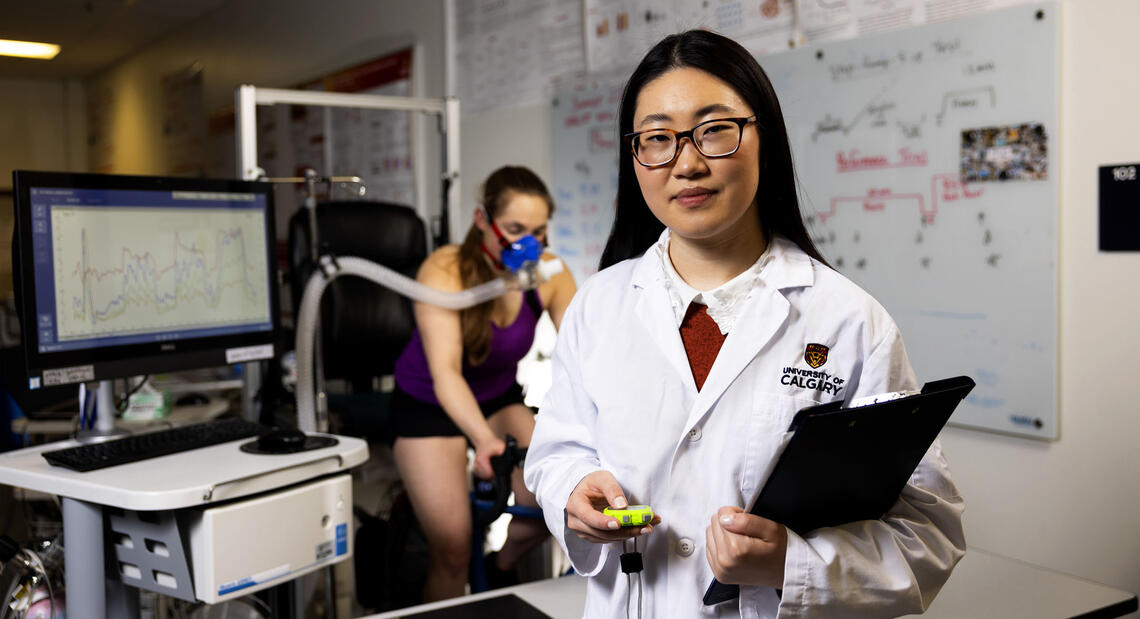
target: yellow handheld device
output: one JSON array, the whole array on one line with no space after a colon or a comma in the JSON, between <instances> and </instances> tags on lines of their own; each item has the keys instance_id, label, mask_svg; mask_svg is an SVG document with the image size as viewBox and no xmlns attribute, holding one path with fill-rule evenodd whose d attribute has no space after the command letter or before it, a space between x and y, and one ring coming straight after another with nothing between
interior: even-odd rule
<instances>
[{"instance_id":1,"label":"yellow handheld device","mask_svg":"<svg viewBox=\"0 0 1140 619\"><path fill-rule=\"evenodd\" d=\"M616 518L621 526L625 527L634 526L640 526L648 524L653 520L653 511L648 505L631 505L624 509L618 509L607 507L603 509L603 514Z\"/></svg>"}]
</instances>

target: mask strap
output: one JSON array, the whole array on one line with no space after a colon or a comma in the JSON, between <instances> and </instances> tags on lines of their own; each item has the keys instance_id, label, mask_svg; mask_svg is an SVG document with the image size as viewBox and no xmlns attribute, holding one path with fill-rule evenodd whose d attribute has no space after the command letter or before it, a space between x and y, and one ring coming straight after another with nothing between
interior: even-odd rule
<instances>
[{"instance_id":1,"label":"mask strap","mask_svg":"<svg viewBox=\"0 0 1140 619\"><path fill-rule=\"evenodd\" d=\"M487 208L485 204L481 204L485 217L493 232L499 241L500 246L505 249L511 245L502 233L493 220L490 212ZM485 253L487 251L484 247Z\"/></svg>"},{"instance_id":2,"label":"mask strap","mask_svg":"<svg viewBox=\"0 0 1140 619\"><path fill-rule=\"evenodd\" d=\"M505 270L505 265L488 250L485 245L481 243L480 247L484 254L489 258L490 258L494 266L498 270Z\"/></svg>"}]
</instances>

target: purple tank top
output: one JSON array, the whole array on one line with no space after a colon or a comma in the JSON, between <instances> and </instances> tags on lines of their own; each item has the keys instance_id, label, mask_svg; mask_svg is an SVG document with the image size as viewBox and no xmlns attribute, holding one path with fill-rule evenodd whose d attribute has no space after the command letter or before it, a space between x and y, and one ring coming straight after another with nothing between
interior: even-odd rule
<instances>
[{"instance_id":1,"label":"purple tank top","mask_svg":"<svg viewBox=\"0 0 1140 619\"><path fill-rule=\"evenodd\" d=\"M489 353L485 361L477 366L471 366L464 355L462 373L478 402L482 402L503 394L516 380L518 363L532 347L536 325L542 310L541 302L535 290L529 290L524 293L524 301L514 322L506 328L491 324L492 333L489 344ZM439 405L434 389L420 332L417 327L409 343L395 363L394 378L399 388L417 399Z\"/></svg>"}]
</instances>

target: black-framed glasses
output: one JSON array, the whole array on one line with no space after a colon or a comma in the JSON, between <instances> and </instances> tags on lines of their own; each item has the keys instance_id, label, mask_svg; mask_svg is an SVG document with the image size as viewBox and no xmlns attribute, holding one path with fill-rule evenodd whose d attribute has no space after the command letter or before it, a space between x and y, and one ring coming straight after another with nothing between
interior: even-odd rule
<instances>
[{"instance_id":1,"label":"black-framed glasses","mask_svg":"<svg viewBox=\"0 0 1140 619\"><path fill-rule=\"evenodd\" d=\"M714 119L702 122L687 131L677 131L665 128L650 129L626 134L622 138L630 143L635 159L643 166L651 168L665 166L674 161L680 149L681 139L689 138L700 153L705 157L714 158L730 156L737 151L741 142L744 127L757 119L754 115L749 117Z\"/></svg>"}]
</instances>

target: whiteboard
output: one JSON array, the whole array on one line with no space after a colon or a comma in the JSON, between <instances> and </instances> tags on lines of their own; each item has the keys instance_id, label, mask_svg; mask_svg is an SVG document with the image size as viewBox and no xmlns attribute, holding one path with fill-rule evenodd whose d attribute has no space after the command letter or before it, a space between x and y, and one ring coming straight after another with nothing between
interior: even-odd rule
<instances>
[{"instance_id":1,"label":"whiteboard","mask_svg":"<svg viewBox=\"0 0 1140 619\"><path fill-rule=\"evenodd\" d=\"M556 208L550 227L551 246L554 253L564 260L579 285L590 275L597 272L598 263L613 222L617 183L619 147L617 114L624 82L620 77L610 76L582 80L557 91L552 99L551 128L551 151L553 191Z\"/></svg>"},{"instance_id":2,"label":"whiteboard","mask_svg":"<svg viewBox=\"0 0 1140 619\"><path fill-rule=\"evenodd\" d=\"M966 18L842 42L823 44L759 58L778 92L793 148L803 211L813 237L830 263L877 298L897 320L919 382L965 374L979 384L950 421L954 424L1043 439L1057 439L1057 391L1058 327L1057 248L1058 8L1055 3L1027 4Z\"/></svg>"}]
</instances>

